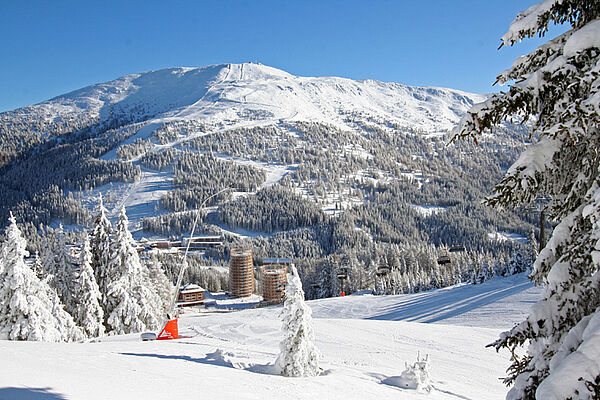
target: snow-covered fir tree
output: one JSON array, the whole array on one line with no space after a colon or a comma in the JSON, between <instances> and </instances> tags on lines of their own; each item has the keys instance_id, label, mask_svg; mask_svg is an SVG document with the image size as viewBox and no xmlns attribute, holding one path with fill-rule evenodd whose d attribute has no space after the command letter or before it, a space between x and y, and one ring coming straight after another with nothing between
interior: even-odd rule
<instances>
[{"instance_id":1,"label":"snow-covered fir tree","mask_svg":"<svg viewBox=\"0 0 600 400\"><path fill-rule=\"evenodd\" d=\"M539 246L535 236L535 233L533 229L530 229L528 237L527 250L526 255L528 263L527 271L531 271L533 264L537 258L539 254Z\"/></svg>"},{"instance_id":2,"label":"snow-covered fir tree","mask_svg":"<svg viewBox=\"0 0 600 400\"><path fill-rule=\"evenodd\" d=\"M53 277L50 282L51 286L55 289L66 309L73 316L76 305L75 306L74 289L74 282L75 280L73 268L68 253L65 234L62 225L60 225L54 236L54 242L51 248L53 252L55 262L53 263L54 271L48 271Z\"/></svg>"},{"instance_id":3,"label":"snow-covered fir tree","mask_svg":"<svg viewBox=\"0 0 600 400\"><path fill-rule=\"evenodd\" d=\"M72 318L63 308L55 291L44 281L39 280L31 268L25 264L24 258L27 254L26 247L26 241L16 224L15 218L11 215L10 224L6 230L6 241L2 246L0 254L0 338L13 340L53 341L54 342L79 340L83 338L83 333L75 324Z\"/></svg>"},{"instance_id":4,"label":"snow-covered fir tree","mask_svg":"<svg viewBox=\"0 0 600 400\"><path fill-rule=\"evenodd\" d=\"M288 274L288 283L285 290L284 306L282 312L284 338L280 344L281 351L276 363L281 375L292 377L311 376L319 375L319 363L320 353L316 347L312 322L312 311L305 302L302 284L295 266L291 266L291 270Z\"/></svg>"},{"instance_id":5,"label":"snow-covered fir tree","mask_svg":"<svg viewBox=\"0 0 600 400\"><path fill-rule=\"evenodd\" d=\"M41 271L38 277L45 279L50 285L54 279L54 275L56 272L56 262L54 250L54 242L48 235L43 239L44 245L41 250L39 258L40 259Z\"/></svg>"},{"instance_id":6,"label":"snow-covered fir tree","mask_svg":"<svg viewBox=\"0 0 600 400\"><path fill-rule=\"evenodd\" d=\"M110 312L107 322L111 333L118 334L137 332L147 329L157 329L161 316L161 309L162 305L159 296L148 287L147 272L141 263L130 232L128 228L128 219L123 206L118 220L111 248L111 256L109 270L118 273L118 278L108 283L107 302L106 307Z\"/></svg>"},{"instance_id":7,"label":"snow-covered fir tree","mask_svg":"<svg viewBox=\"0 0 600 400\"><path fill-rule=\"evenodd\" d=\"M512 67L498 76L499 83L514 82L508 91L493 95L485 102L475 106L462 121L455 137L476 137L515 115L525 118L535 115L533 144L522 153L487 200L488 204L496 206L513 206L530 202L540 195L549 196L551 200L547 210L558 223L550 239L536 260L532 276L537 283L545 285L542 295L526 320L502 335L494 344L497 349L506 348L512 352L513 360L506 383L512 386L507 399L600 399L600 359L596 356L600 343L600 170L598 150L600 146L600 2L593 0L545 0L520 13L502 38L502 44L511 45L526 38L544 34L551 23L568 23L571 29L516 60ZM518 347L527 346L527 353L521 356Z\"/></svg>"},{"instance_id":8,"label":"snow-covered fir tree","mask_svg":"<svg viewBox=\"0 0 600 400\"><path fill-rule=\"evenodd\" d=\"M34 261L33 270L36 275L39 279L43 279L44 277L44 270L43 266L42 259L39 254L35 254L34 257L35 257Z\"/></svg>"},{"instance_id":9,"label":"snow-covered fir tree","mask_svg":"<svg viewBox=\"0 0 600 400\"><path fill-rule=\"evenodd\" d=\"M110 270L110 260L112 227L106 215L106 210L103 204L102 195L100 195L98 209L96 217L94 221L94 225L91 242L92 266L101 295L101 303L106 319L111 310L106 309L108 288L109 283L117 279L116 272Z\"/></svg>"},{"instance_id":10,"label":"snow-covered fir tree","mask_svg":"<svg viewBox=\"0 0 600 400\"><path fill-rule=\"evenodd\" d=\"M89 239L86 233L86 237L81 250L80 257L80 273L77 282L76 289L77 305L75 311L75 318L78 324L84 331L88 337L98 337L103 335L105 330L104 325L104 316L102 308L100 304L101 295L91 266L92 258Z\"/></svg>"},{"instance_id":11,"label":"snow-covered fir tree","mask_svg":"<svg viewBox=\"0 0 600 400\"><path fill-rule=\"evenodd\" d=\"M152 289L158 296L161 302L161 307L162 315L166 315L171 312L170 308L174 293L175 288L171 281L166 276L158 259L153 257L154 258L149 259L147 265L149 281Z\"/></svg>"}]
</instances>

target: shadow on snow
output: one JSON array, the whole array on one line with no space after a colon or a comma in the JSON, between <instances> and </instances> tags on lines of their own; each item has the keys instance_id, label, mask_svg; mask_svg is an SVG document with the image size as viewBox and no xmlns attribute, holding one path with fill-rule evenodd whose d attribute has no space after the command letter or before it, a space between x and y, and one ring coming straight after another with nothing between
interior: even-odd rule
<instances>
[{"instance_id":1,"label":"shadow on snow","mask_svg":"<svg viewBox=\"0 0 600 400\"><path fill-rule=\"evenodd\" d=\"M243 362L236 361L232 353L225 352L219 349L212 353L207 353L203 358L198 358L182 355L167 355L148 353L119 353L123 355L142 357L150 357L162 359L182 360L185 361L210 365L238 369L260 374L279 375L279 373L275 365L271 364L250 364Z\"/></svg>"},{"instance_id":2,"label":"shadow on snow","mask_svg":"<svg viewBox=\"0 0 600 400\"><path fill-rule=\"evenodd\" d=\"M5 400L66 400L66 397L60 394L51 392L49 388L26 388L7 387L3 388L0 388L0 399Z\"/></svg>"},{"instance_id":3,"label":"shadow on snow","mask_svg":"<svg viewBox=\"0 0 600 400\"><path fill-rule=\"evenodd\" d=\"M532 285L528 282L482 292L479 285L465 285L458 288L454 288L452 292L440 290L426 292L412 296L410 301L406 301L386 308L384 313L367 318L367 319L400 321L402 320L423 322L428 323L440 321L460 315L529 289Z\"/></svg>"}]
</instances>

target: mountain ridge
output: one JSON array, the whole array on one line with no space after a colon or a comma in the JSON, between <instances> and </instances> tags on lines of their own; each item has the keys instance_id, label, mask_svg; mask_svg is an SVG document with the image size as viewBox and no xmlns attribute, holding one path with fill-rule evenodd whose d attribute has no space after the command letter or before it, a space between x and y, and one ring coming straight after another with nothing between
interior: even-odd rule
<instances>
[{"instance_id":1,"label":"mountain ridge","mask_svg":"<svg viewBox=\"0 0 600 400\"><path fill-rule=\"evenodd\" d=\"M202 67L176 67L126 75L111 81L90 85L37 104L2 113L6 115L28 111L48 120L54 113L61 118L75 117L82 114L102 121L119 112L129 112L143 104L149 116L171 119L204 119L212 121L236 117L232 110L246 116L248 110L254 113L272 115L271 120L294 120L325 121L343 127L345 114L358 110L364 113L382 116L397 125L418 126L428 133L438 130L449 130L473 103L483 100L485 96L452 89L410 86L391 82L383 82L371 79L357 80L334 77L305 77L295 76L278 69L259 64L245 63L241 64L219 64Z\"/></svg>"},{"instance_id":2,"label":"mountain ridge","mask_svg":"<svg viewBox=\"0 0 600 400\"><path fill-rule=\"evenodd\" d=\"M411 270L397 273L423 275L413 267L435 272L437 255L446 246L461 245L473 252L460 258L454 271L443 271L444 278L415 284L421 288L457 280L477 279L494 264L502 271L518 243L491 240L499 231L525 237L532 225L522 214L493 212L480 204L519 152L525 127L505 126L496 135L483 137L478 146L463 142L447 147L452 128L473 103L486 96L439 88L415 87L372 80L357 81L333 77L297 77L271 67L250 63L174 68L129 75L59 96L40 104L0 115L0 220L6 222L10 211L20 220L35 224L29 231L48 225L89 226L100 193L113 215L125 206L136 237L168 237L190 233L197 209L204 209L196 232L224 235L224 247L207 252L207 257L225 261L232 246L251 247L256 257L280 256L297 259L307 279L319 279L335 269L335 255L358 261L363 267L352 273L359 282L368 282L380 259L391 265L404 257ZM400 274L386 291L413 290L414 279L402 290ZM477 257L477 269L471 269L469 257ZM412 264L415 253L423 260ZM323 297L326 293L314 293L310 297Z\"/></svg>"}]
</instances>

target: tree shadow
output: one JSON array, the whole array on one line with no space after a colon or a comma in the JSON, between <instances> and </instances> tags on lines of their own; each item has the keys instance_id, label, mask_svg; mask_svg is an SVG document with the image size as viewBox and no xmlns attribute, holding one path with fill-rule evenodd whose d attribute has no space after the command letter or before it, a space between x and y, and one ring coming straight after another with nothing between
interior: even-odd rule
<instances>
[{"instance_id":1,"label":"tree shadow","mask_svg":"<svg viewBox=\"0 0 600 400\"><path fill-rule=\"evenodd\" d=\"M264 375L270 375L281 376L279 367L272 363L263 364L243 362L235 359L235 355L229 352L225 352L218 348L215 352L207 353L203 358L198 358L182 355L168 355L148 353L119 353L123 355L142 357L149 357L163 359L179 360L210 365L231 368ZM321 370L318 376L330 375L334 370Z\"/></svg>"},{"instance_id":2,"label":"tree shadow","mask_svg":"<svg viewBox=\"0 0 600 400\"><path fill-rule=\"evenodd\" d=\"M402 385L398 385L400 376L387 376L382 374L374 373L367 373L366 375L377 380L379 384L393 387L402 392L408 392L421 393L412 388L407 388ZM433 390L442 393L446 394L458 399L465 400L474 400L469 397L446 390L441 389L433 385ZM426 395L426 392L421 394Z\"/></svg>"},{"instance_id":3,"label":"tree shadow","mask_svg":"<svg viewBox=\"0 0 600 400\"><path fill-rule=\"evenodd\" d=\"M119 353L123 355L142 357L150 357L162 359L181 360L191 362L236 369L259 374L281 376L279 367L274 364L270 363L265 364L249 363L236 360L234 354L218 349L214 352L208 353L203 358L198 358L182 355L167 355L148 353ZM323 370L318 376L329 375L334 371L330 370Z\"/></svg>"},{"instance_id":4,"label":"tree shadow","mask_svg":"<svg viewBox=\"0 0 600 400\"><path fill-rule=\"evenodd\" d=\"M182 360L185 361L210 365L237 369L255 373L271 375L279 375L278 371L274 365L270 364L252 364L235 360L235 355L225 351L218 349L214 352L208 353L202 358L198 358L182 355L167 355L148 353L119 353L125 355L143 357L150 357L162 359Z\"/></svg>"},{"instance_id":5,"label":"tree shadow","mask_svg":"<svg viewBox=\"0 0 600 400\"><path fill-rule=\"evenodd\" d=\"M415 321L428 323L440 321L463 314L510 296L514 295L530 288L531 284L527 282L513 286L500 288L494 288L491 290L483 291L478 287L474 285L467 285L457 288L451 293L443 291L438 291L426 292L419 296L415 296L411 301L404 302L387 308L386 312L371 317L366 319L399 321L402 320Z\"/></svg>"},{"instance_id":6,"label":"tree shadow","mask_svg":"<svg viewBox=\"0 0 600 400\"><path fill-rule=\"evenodd\" d=\"M0 399L5 400L66 400L67 398L60 394L52 392L50 388L26 388L8 387L0 388Z\"/></svg>"},{"instance_id":7,"label":"tree shadow","mask_svg":"<svg viewBox=\"0 0 600 400\"><path fill-rule=\"evenodd\" d=\"M149 357L162 359L181 360L191 362L231 368L237 368L237 363L232 362L230 358L232 355L225 353L218 348L215 352L206 354L205 357L198 358L182 355L168 355L149 353L119 353L123 355L142 357Z\"/></svg>"}]
</instances>

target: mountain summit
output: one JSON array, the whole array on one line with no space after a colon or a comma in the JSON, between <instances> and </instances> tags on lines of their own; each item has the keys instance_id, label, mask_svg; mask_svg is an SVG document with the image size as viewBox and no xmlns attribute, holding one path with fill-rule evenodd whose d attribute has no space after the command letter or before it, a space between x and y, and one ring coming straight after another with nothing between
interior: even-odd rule
<instances>
[{"instance_id":1,"label":"mountain summit","mask_svg":"<svg viewBox=\"0 0 600 400\"><path fill-rule=\"evenodd\" d=\"M357 113L382 119L399 126L417 127L424 132L429 133L450 130L472 104L483 100L484 96L449 89L425 87L413 87L395 83L386 83L374 80L364 80L358 81L334 77L298 77L278 69L255 63L224 64L195 68L171 68L129 75L104 83L94 85L59 96L35 106L25 108L37 114L58 115L62 118L71 119L83 114L88 118L110 119L114 115L135 115L166 120L201 120L208 123L259 120L270 123L276 121L304 121L325 122L341 127L345 126L348 115Z\"/></svg>"},{"instance_id":2,"label":"mountain summit","mask_svg":"<svg viewBox=\"0 0 600 400\"><path fill-rule=\"evenodd\" d=\"M307 274L320 274L317 264L327 257L341 254L368 264L387 257L389 265L410 249L427 253L429 267L435 268L439 246L456 246L509 258L513 245L493 238L524 237L528 225L516 215L502 215L483 208L481 200L512 162L522 141L514 129L482 139L479 146L461 143L460 148L446 145L450 131L472 104L486 97L450 89L409 86L372 80L358 81L334 77L300 77L257 63L216 65L198 68L173 68L129 75L68 93L36 105L0 114L0 223L7 221L10 210L20 220L40 225L55 224L88 225L100 193L113 218L126 206L130 226L137 236L171 237L191 232L196 213L191 211L208 206L196 232L223 236L226 245L208 256L223 260L228 257L227 249L236 246L250 247L257 257L287 257L306 260ZM466 270L461 273L478 277L480 273Z\"/></svg>"}]
</instances>

